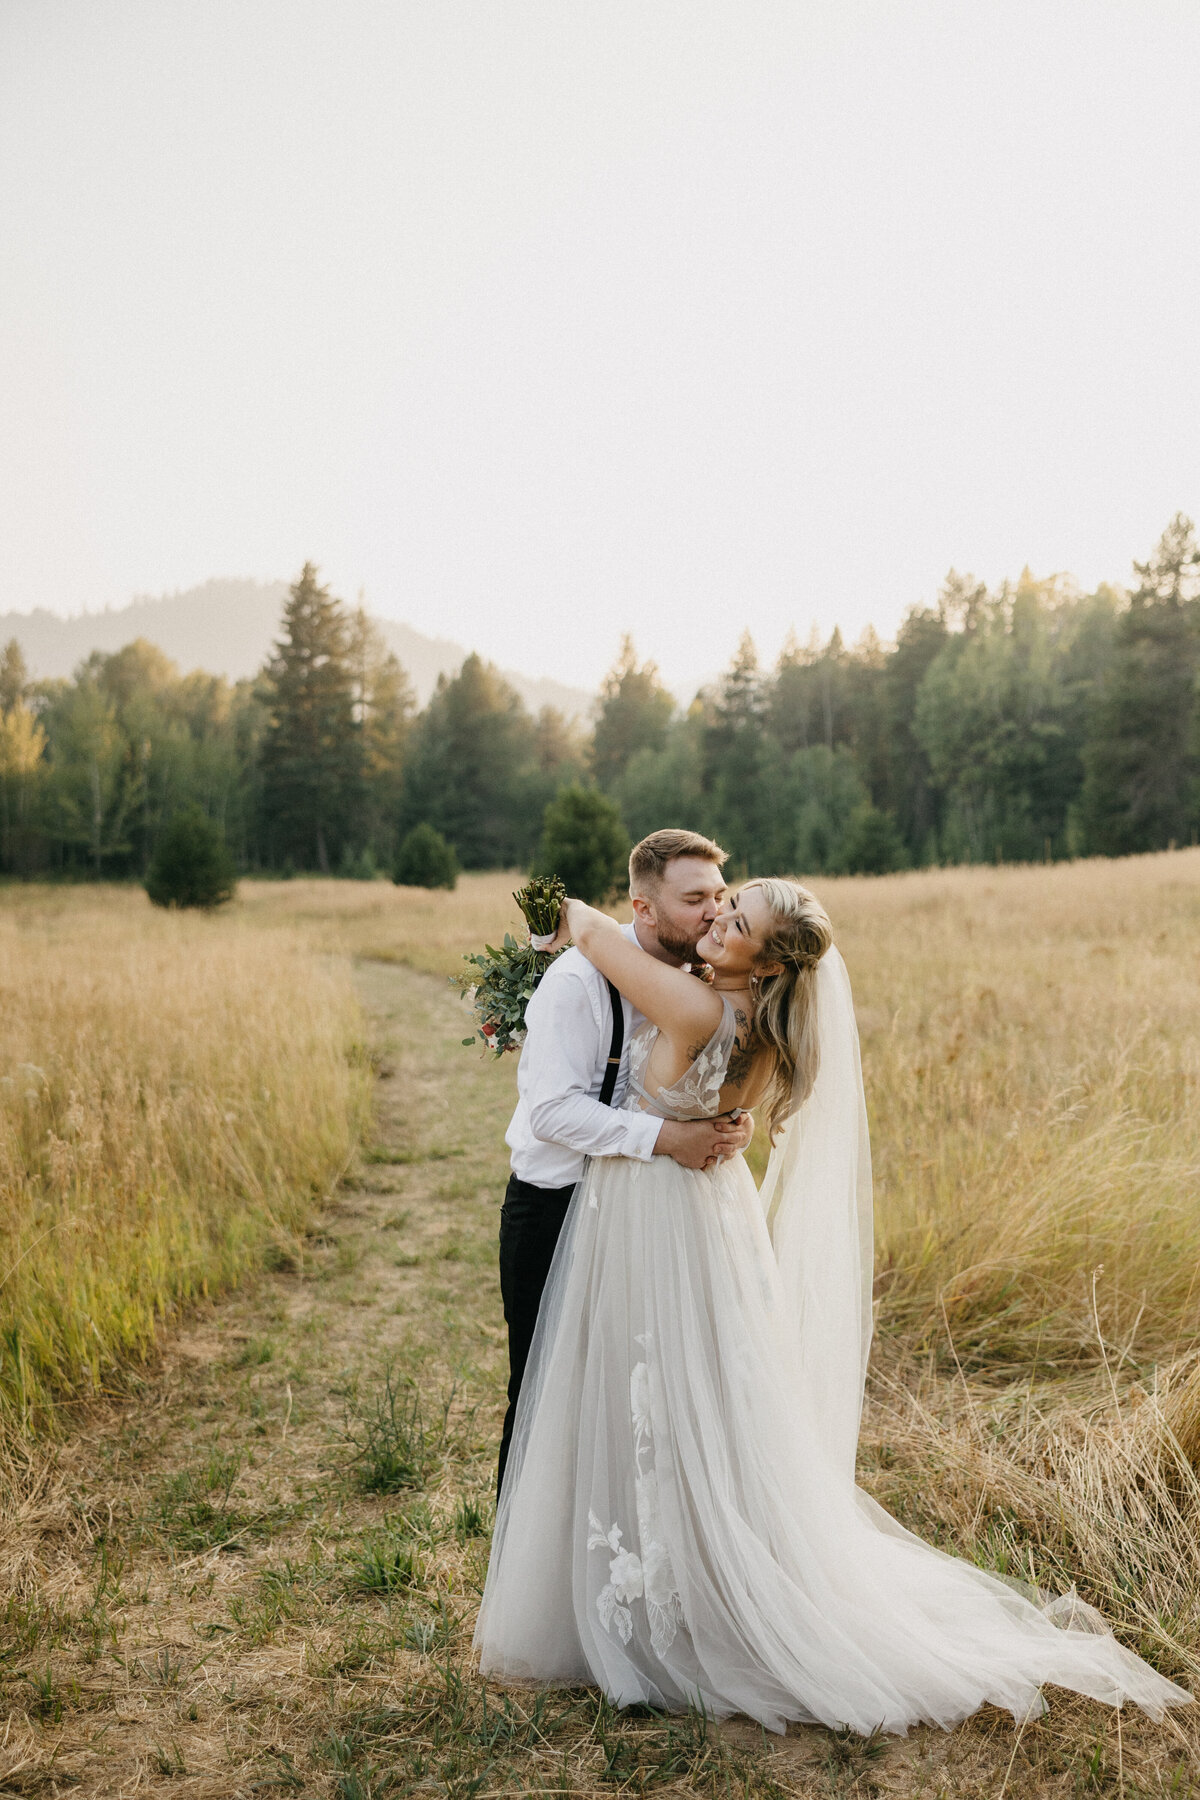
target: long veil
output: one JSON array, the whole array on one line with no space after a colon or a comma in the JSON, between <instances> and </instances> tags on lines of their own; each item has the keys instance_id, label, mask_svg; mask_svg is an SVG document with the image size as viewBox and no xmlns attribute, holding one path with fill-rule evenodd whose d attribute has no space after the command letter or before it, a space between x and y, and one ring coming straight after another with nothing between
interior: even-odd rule
<instances>
[{"instance_id":1,"label":"long veil","mask_svg":"<svg viewBox=\"0 0 1200 1800\"><path fill-rule=\"evenodd\" d=\"M839 951L832 946L817 965L816 990L819 1068L811 1094L785 1124L771 1155L760 1193L787 1301L795 1307L794 1321L803 1390L811 1404L811 1421L835 1465L852 1481L872 1326L873 1232L871 1157L857 1027L848 972Z\"/></svg>"}]
</instances>

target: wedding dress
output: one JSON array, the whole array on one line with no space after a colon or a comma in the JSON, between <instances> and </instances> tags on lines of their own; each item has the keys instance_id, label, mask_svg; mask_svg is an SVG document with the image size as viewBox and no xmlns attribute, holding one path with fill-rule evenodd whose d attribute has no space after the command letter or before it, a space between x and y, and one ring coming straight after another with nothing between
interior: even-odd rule
<instances>
[{"instance_id":1,"label":"wedding dress","mask_svg":"<svg viewBox=\"0 0 1200 1800\"><path fill-rule=\"evenodd\" d=\"M1114 1705L1130 1698L1154 1716L1191 1698L1100 1629L1065 1626L1004 1582L915 1538L854 1485L853 1462L870 1325L869 1152L849 982L837 951L829 951L817 977L821 1067L811 1100L786 1127L760 1196L740 1155L706 1172L687 1171L669 1158L592 1160L573 1198L551 1270L521 1397L475 1641L482 1673L513 1682L598 1685L616 1704L746 1715L779 1732L792 1720L899 1733L920 1720L950 1727L989 1701L1023 1719L1043 1711L1042 1686L1054 1683ZM734 1012L727 999L716 1033L679 1083L651 1095L643 1082L657 1027L644 1025L634 1038L627 1104L685 1120L714 1114L735 1037Z\"/></svg>"}]
</instances>

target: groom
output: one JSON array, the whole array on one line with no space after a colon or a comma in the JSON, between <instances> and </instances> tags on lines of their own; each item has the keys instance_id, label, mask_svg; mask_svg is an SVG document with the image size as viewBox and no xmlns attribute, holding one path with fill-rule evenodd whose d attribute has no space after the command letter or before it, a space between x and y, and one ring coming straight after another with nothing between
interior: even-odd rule
<instances>
[{"instance_id":1,"label":"groom","mask_svg":"<svg viewBox=\"0 0 1200 1800\"><path fill-rule=\"evenodd\" d=\"M664 1120L649 1112L619 1110L627 1083L629 1039L643 1018L574 947L553 961L526 1009L527 1034L518 1067L518 1104L506 1135L513 1167L500 1217L500 1286L509 1336L510 1378L499 1460L498 1487L502 1486L520 1387L555 1246L573 1192L588 1156L669 1157L694 1170L746 1148L754 1128L749 1117L688 1122ZM653 833L634 847L628 864L634 920L622 929L648 954L675 967L695 960L697 942L713 921L726 886L721 872L727 853L695 832L670 829Z\"/></svg>"}]
</instances>

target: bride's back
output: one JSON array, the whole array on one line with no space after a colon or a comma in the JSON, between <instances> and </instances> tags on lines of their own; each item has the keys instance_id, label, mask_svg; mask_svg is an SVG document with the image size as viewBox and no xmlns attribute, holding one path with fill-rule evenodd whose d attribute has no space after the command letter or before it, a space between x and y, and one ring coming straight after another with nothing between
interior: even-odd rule
<instances>
[{"instance_id":1,"label":"bride's back","mask_svg":"<svg viewBox=\"0 0 1200 1800\"><path fill-rule=\"evenodd\" d=\"M709 1041L681 1049L677 1042L651 1022L642 1027L631 1046L631 1069L627 1103L676 1119L695 1119L756 1106L768 1089L777 1059L774 1051L756 1041L752 1023L738 995L733 1001L723 996L722 1017Z\"/></svg>"}]
</instances>

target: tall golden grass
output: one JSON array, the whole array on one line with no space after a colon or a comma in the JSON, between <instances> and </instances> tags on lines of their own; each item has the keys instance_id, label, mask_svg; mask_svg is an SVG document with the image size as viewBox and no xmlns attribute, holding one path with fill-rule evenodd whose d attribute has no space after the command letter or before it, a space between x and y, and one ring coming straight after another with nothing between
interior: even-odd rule
<instances>
[{"instance_id":1,"label":"tall golden grass","mask_svg":"<svg viewBox=\"0 0 1200 1800\"><path fill-rule=\"evenodd\" d=\"M366 1113L369 1075L357 1008L343 969L316 955L311 935L292 926L259 927L237 913L208 917L156 912L136 890L4 889L0 900L0 1427L46 1427L60 1399L100 1388L118 1363L148 1350L161 1318L183 1302L237 1281L272 1244L292 1241L345 1162Z\"/></svg>"},{"instance_id":2,"label":"tall golden grass","mask_svg":"<svg viewBox=\"0 0 1200 1800\"><path fill-rule=\"evenodd\" d=\"M954 1336L958 1354L977 1366L1062 1366L1098 1357L1100 1336L1142 1361L1174 1358L1197 1343L1200 1307L1200 851L1037 869L946 871L875 883L831 884L828 896L856 984L876 1163L880 1285L884 1320L922 1343Z\"/></svg>"},{"instance_id":3,"label":"tall golden grass","mask_svg":"<svg viewBox=\"0 0 1200 1800\"><path fill-rule=\"evenodd\" d=\"M1164 1666L1200 1676L1200 850L1141 859L1037 868L932 871L874 880L817 880L855 983L876 1168L878 1341L863 1443L863 1480L908 1523L958 1551L1056 1588L1073 1581ZM334 882L244 883L236 907L212 921L154 914L129 891L9 892L0 898L3 1179L2 1392L10 1413L39 1414L54 1394L101 1381L112 1360L146 1345L161 1312L211 1283L236 1279L273 1233L290 1231L343 1156L363 1107L363 1072L346 1061L358 1026L343 977L348 955L402 962L438 976L456 973L463 953L515 924L514 874L466 876L453 894Z\"/></svg>"},{"instance_id":4,"label":"tall golden grass","mask_svg":"<svg viewBox=\"0 0 1200 1800\"><path fill-rule=\"evenodd\" d=\"M876 1172L878 1341L863 1443L866 1479L909 1523L966 1553L1056 1590L1074 1583L1159 1663L1193 1681L1200 1675L1200 925L1200 851L1040 868L927 872L873 882L821 883L856 986Z\"/></svg>"},{"instance_id":5,"label":"tall golden grass","mask_svg":"<svg viewBox=\"0 0 1200 1800\"><path fill-rule=\"evenodd\" d=\"M430 974L448 976L461 972L463 955L525 926L512 893L528 879L520 871L465 875L453 891L398 887L387 881L351 882L306 877L287 881L244 881L239 885L238 910L250 921L305 929L314 946L385 962L400 963Z\"/></svg>"}]
</instances>

